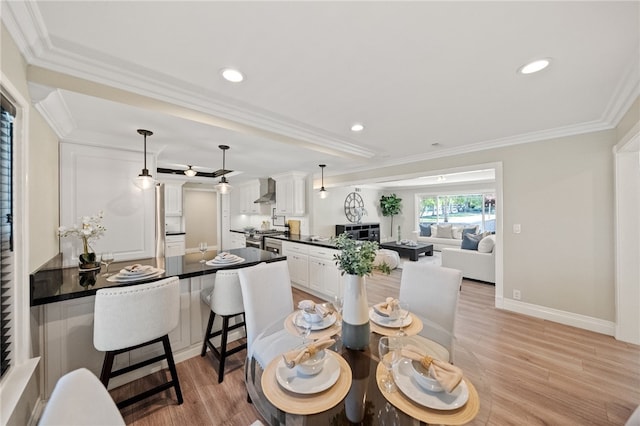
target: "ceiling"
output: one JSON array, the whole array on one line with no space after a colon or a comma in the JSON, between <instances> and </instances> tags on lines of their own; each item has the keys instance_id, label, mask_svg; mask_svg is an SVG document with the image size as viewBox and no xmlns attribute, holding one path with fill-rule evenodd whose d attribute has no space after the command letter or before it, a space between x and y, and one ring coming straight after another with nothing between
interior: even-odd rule
<instances>
[{"instance_id":1,"label":"ceiling","mask_svg":"<svg viewBox=\"0 0 640 426\"><path fill-rule=\"evenodd\" d=\"M32 100L62 140L142 151L142 137L135 130L142 127L155 133L147 139L149 150L157 155L158 167L185 168L188 163L199 171L212 172L222 167L221 143L230 146L225 163L239 181L297 169L320 176L319 164L326 164L325 178L343 173L605 129L613 128L639 92L640 2L481 2L328 2L104 1L46 1L2 1L2 19L30 65L28 72ZM551 58L551 67L532 75L520 75L517 68L537 58ZM218 73L224 67L236 67L247 76L243 83L228 83ZM360 134L349 131L355 121L366 126Z\"/></svg>"}]
</instances>

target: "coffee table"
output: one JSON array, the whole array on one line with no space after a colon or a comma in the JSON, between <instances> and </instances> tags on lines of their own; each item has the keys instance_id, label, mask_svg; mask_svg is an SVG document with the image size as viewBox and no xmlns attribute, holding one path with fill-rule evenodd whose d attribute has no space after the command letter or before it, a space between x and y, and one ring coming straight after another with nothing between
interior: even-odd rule
<instances>
[{"instance_id":1,"label":"coffee table","mask_svg":"<svg viewBox=\"0 0 640 426\"><path fill-rule=\"evenodd\" d=\"M396 242L389 242L387 243L381 243L380 246L381 248L393 250L397 252L402 256L408 256L411 261L417 261L420 253L425 253L426 256L433 256L433 244L429 244L419 243L415 246L411 246L400 244Z\"/></svg>"}]
</instances>

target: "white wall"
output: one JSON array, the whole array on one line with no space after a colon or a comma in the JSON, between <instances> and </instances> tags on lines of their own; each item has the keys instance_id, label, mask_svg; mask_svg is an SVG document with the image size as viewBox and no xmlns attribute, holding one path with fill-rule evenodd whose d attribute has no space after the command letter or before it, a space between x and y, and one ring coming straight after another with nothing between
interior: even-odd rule
<instances>
[{"instance_id":1,"label":"white wall","mask_svg":"<svg viewBox=\"0 0 640 426\"><path fill-rule=\"evenodd\" d=\"M212 249L218 244L218 205L217 194L212 187L208 190L204 188L194 188L185 186L183 193L183 212L185 220L185 241L187 250L197 251L199 242L207 242L209 247Z\"/></svg>"}]
</instances>

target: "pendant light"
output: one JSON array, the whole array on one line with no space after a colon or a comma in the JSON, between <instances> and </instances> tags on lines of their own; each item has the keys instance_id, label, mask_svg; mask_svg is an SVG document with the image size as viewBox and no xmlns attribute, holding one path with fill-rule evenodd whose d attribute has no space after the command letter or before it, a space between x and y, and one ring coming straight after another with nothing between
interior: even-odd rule
<instances>
[{"instance_id":1,"label":"pendant light","mask_svg":"<svg viewBox=\"0 0 640 426\"><path fill-rule=\"evenodd\" d=\"M188 169L184 171L184 174L189 177L193 177L196 176L197 172L194 170L193 170L191 165L188 165Z\"/></svg>"},{"instance_id":2,"label":"pendant light","mask_svg":"<svg viewBox=\"0 0 640 426\"><path fill-rule=\"evenodd\" d=\"M329 194L327 190L325 189L324 184L324 173L323 175L324 168L327 166L324 164L320 164L319 166L321 169L322 176L321 181L321 188L319 192L319 195L321 199L323 199L327 198Z\"/></svg>"},{"instance_id":3,"label":"pendant light","mask_svg":"<svg viewBox=\"0 0 640 426\"><path fill-rule=\"evenodd\" d=\"M227 181L226 177L223 175L226 173L225 164L225 153L229 148L229 146L225 145L219 145L219 148L223 151L223 155L222 176L220 182L216 185L216 189L222 194L227 194L231 189L231 187Z\"/></svg>"},{"instance_id":4,"label":"pendant light","mask_svg":"<svg viewBox=\"0 0 640 426\"><path fill-rule=\"evenodd\" d=\"M147 157L146 140L147 136L153 135L152 131L142 129L138 129L137 132L144 136L144 167L141 173L137 178L135 182L136 186L144 190L149 188L153 186L154 182L153 176L149 174L149 170L147 168L147 162L146 164Z\"/></svg>"}]
</instances>

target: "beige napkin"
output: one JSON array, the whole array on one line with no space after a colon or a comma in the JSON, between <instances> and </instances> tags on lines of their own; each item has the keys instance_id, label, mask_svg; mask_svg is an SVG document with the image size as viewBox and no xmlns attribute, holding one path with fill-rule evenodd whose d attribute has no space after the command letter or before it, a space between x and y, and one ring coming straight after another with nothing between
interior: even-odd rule
<instances>
[{"instance_id":1,"label":"beige napkin","mask_svg":"<svg viewBox=\"0 0 640 426\"><path fill-rule=\"evenodd\" d=\"M311 300L303 300L298 303L298 308L308 313L316 313L322 316L323 318L332 313L333 313L333 310L322 304L317 304Z\"/></svg>"},{"instance_id":2,"label":"beige napkin","mask_svg":"<svg viewBox=\"0 0 640 426\"><path fill-rule=\"evenodd\" d=\"M382 315L391 316L394 311L399 309L399 300L391 297L387 297L385 302L380 303L375 306L376 310Z\"/></svg>"},{"instance_id":3,"label":"beige napkin","mask_svg":"<svg viewBox=\"0 0 640 426\"><path fill-rule=\"evenodd\" d=\"M428 369L431 376L437 380L447 393L451 393L460 383L464 374L460 368L449 363L431 357L427 355L420 349L412 345L406 345L401 351L401 355L412 360L419 361L425 369Z\"/></svg>"},{"instance_id":4,"label":"beige napkin","mask_svg":"<svg viewBox=\"0 0 640 426\"><path fill-rule=\"evenodd\" d=\"M285 364L288 368L292 368L301 363L305 361L313 356L318 352L331 346L335 343L335 339L323 339L315 342L303 348L294 350L287 352L282 355L284 359Z\"/></svg>"},{"instance_id":5,"label":"beige napkin","mask_svg":"<svg viewBox=\"0 0 640 426\"><path fill-rule=\"evenodd\" d=\"M134 264L133 265L127 266L123 268L120 272L121 274L126 275L142 274L148 272L153 271L154 267L150 265Z\"/></svg>"}]
</instances>

